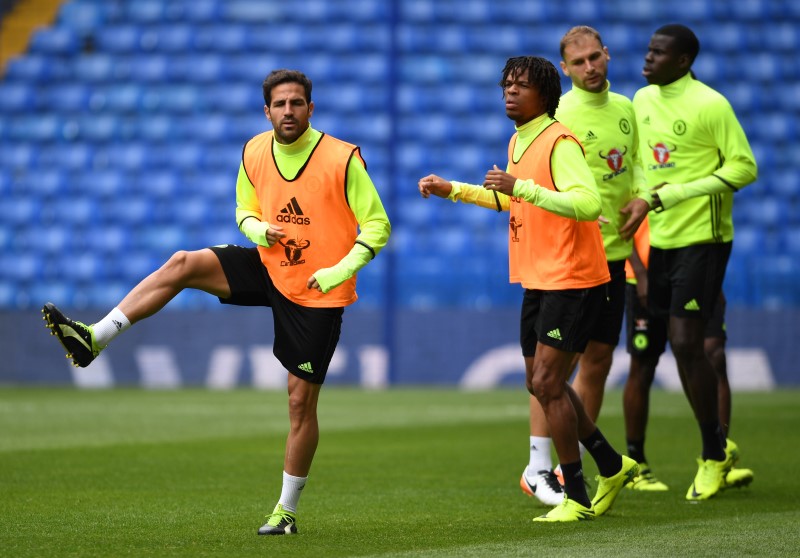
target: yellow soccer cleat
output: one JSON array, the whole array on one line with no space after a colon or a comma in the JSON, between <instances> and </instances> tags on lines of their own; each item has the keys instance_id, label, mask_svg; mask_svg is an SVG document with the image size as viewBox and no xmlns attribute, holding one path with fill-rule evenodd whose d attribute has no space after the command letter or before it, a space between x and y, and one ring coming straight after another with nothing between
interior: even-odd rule
<instances>
[{"instance_id":1,"label":"yellow soccer cleat","mask_svg":"<svg viewBox=\"0 0 800 558\"><path fill-rule=\"evenodd\" d=\"M744 468L738 468L732 467L725 476L723 484L721 488L724 489L745 487L752 483L754 478L754 474L752 470Z\"/></svg>"},{"instance_id":2,"label":"yellow soccer cleat","mask_svg":"<svg viewBox=\"0 0 800 558\"><path fill-rule=\"evenodd\" d=\"M626 485L627 488L640 491L667 491L668 487L666 484L656 478L652 471L649 467L647 463L639 463L639 474L634 478L632 482Z\"/></svg>"},{"instance_id":3,"label":"yellow soccer cleat","mask_svg":"<svg viewBox=\"0 0 800 558\"><path fill-rule=\"evenodd\" d=\"M626 456L622 456L622 466L620 471L612 477L607 478L597 475L598 487L595 497L592 501L592 506L597 516L600 516L609 510L617 497L623 486L633 481L633 480L639 472L639 466L636 461Z\"/></svg>"},{"instance_id":4,"label":"yellow soccer cleat","mask_svg":"<svg viewBox=\"0 0 800 558\"><path fill-rule=\"evenodd\" d=\"M573 500L565 497L560 505L552 509L544 515L534 518L532 522L569 522L593 520L596 516L594 509L586 507Z\"/></svg>"}]
</instances>

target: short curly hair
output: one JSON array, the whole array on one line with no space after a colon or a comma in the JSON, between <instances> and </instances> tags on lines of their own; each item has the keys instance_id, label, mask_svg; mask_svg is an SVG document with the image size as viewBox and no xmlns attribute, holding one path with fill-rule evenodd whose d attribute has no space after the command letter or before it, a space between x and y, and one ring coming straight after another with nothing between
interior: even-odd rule
<instances>
[{"instance_id":1,"label":"short curly hair","mask_svg":"<svg viewBox=\"0 0 800 558\"><path fill-rule=\"evenodd\" d=\"M560 76L555 66L547 59L535 56L510 57L502 71L502 78L499 83L500 87L505 87L505 83L510 75L514 74L523 76L527 75L529 81L536 87L544 103L547 114L553 119L562 93Z\"/></svg>"}]
</instances>

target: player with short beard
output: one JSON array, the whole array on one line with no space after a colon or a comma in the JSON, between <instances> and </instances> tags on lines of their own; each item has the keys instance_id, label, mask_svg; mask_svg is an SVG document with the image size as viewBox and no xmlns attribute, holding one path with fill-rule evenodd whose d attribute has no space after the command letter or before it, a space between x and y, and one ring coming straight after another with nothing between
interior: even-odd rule
<instances>
[{"instance_id":1,"label":"player with short beard","mask_svg":"<svg viewBox=\"0 0 800 558\"><path fill-rule=\"evenodd\" d=\"M259 535L296 534L297 505L308 476L319 438L317 404L320 390L339 339L344 308L356 301L356 274L384 248L390 234L389 220L357 146L342 141L312 128L309 122L314 110L311 82L302 72L284 69L271 72L262 83L265 116L273 128L249 140L244 148L236 186L236 219L240 230L256 247L227 245L176 253L159 269L144 279L103 319L91 326L68 318L50 302L42 310L52 334L57 336L76 366L88 366L114 338L135 323L156 313L183 290L191 287L217 296L222 304L271 307L274 326L273 352L288 372L289 432L285 448L282 493L266 523L258 531Z\"/></svg>"}]
</instances>

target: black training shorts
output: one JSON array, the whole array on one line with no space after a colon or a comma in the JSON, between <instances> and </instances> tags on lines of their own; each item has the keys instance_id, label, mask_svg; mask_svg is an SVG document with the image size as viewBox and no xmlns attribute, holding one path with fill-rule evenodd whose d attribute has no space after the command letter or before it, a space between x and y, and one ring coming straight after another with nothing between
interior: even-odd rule
<instances>
[{"instance_id":1,"label":"black training shorts","mask_svg":"<svg viewBox=\"0 0 800 558\"><path fill-rule=\"evenodd\" d=\"M665 352L667 338L667 323L664 319L654 316L640 303L635 284L626 284L626 318L627 352L632 355L641 357L652 356L659 356ZM727 339L725 320L726 301L722 292L714 305L711 317L706 324L704 332L704 338L714 338Z\"/></svg>"},{"instance_id":2,"label":"black training shorts","mask_svg":"<svg viewBox=\"0 0 800 558\"><path fill-rule=\"evenodd\" d=\"M626 277L625 270L625 260L608 262L608 266L611 279L608 284L607 297L600 310L590 334L590 340L610 345L616 347L619 342L624 314Z\"/></svg>"},{"instance_id":3,"label":"black training shorts","mask_svg":"<svg viewBox=\"0 0 800 558\"><path fill-rule=\"evenodd\" d=\"M255 248L248 248L232 245L210 247L218 257L229 284L231 292L230 298L219 299L221 303L242 306L266 306L272 308L275 336L273 348L274 355L289 372L306 381L317 384L323 383L340 335L343 312L343 307L319 308L302 306L286 298L274 285Z\"/></svg>"},{"instance_id":4,"label":"black training shorts","mask_svg":"<svg viewBox=\"0 0 800 558\"><path fill-rule=\"evenodd\" d=\"M582 353L585 349L595 322L607 297L607 284L585 289L575 289L551 291L525 289L521 311L520 340L523 356L530 357L535 355L537 342L568 352Z\"/></svg>"},{"instance_id":5,"label":"black training shorts","mask_svg":"<svg viewBox=\"0 0 800 558\"><path fill-rule=\"evenodd\" d=\"M652 313L665 318L667 315L685 318L698 317L707 322L711 318L714 307L721 292L727 264L731 252L732 242L701 244L672 249L662 249L651 247L648 272L648 305Z\"/></svg>"}]
</instances>

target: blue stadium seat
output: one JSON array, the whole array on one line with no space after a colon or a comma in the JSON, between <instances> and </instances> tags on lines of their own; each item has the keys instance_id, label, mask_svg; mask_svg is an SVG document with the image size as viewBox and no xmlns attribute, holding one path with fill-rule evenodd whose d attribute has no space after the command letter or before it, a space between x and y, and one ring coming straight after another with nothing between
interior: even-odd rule
<instances>
[{"instance_id":1,"label":"blue stadium seat","mask_svg":"<svg viewBox=\"0 0 800 558\"><path fill-rule=\"evenodd\" d=\"M181 144L173 145L166 155L166 161L169 166L178 170L189 170L201 168L205 166L206 155L205 150L201 144L195 143L182 142Z\"/></svg>"},{"instance_id":2,"label":"blue stadium seat","mask_svg":"<svg viewBox=\"0 0 800 558\"><path fill-rule=\"evenodd\" d=\"M136 2L124 3L125 7L124 19L135 23L142 24L160 23L165 19L167 3L157 0L137 0Z\"/></svg>"},{"instance_id":3,"label":"blue stadium seat","mask_svg":"<svg viewBox=\"0 0 800 558\"><path fill-rule=\"evenodd\" d=\"M87 297L86 302L86 306L105 309L115 307L136 283L136 281L127 276L125 281L114 280L108 281L104 281L102 288L87 289L86 293ZM137 276L137 279L141 279L145 276Z\"/></svg>"},{"instance_id":4,"label":"blue stadium seat","mask_svg":"<svg viewBox=\"0 0 800 558\"><path fill-rule=\"evenodd\" d=\"M95 2L84 0L74 0L76 1L67 2L62 5L59 11L58 18L58 22L64 26L75 31L78 35L87 35L102 27L107 20L113 20L118 14L119 4L114 2Z\"/></svg>"},{"instance_id":5,"label":"blue stadium seat","mask_svg":"<svg viewBox=\"0 0 800 558\"><path fill-rule=\"evenodd\" d=\"M129 68L129 80L137 82L143 82L147 84L155 82L166 82L171 76L169 72L171 66L169 57L164 54L142 53L133 55L127 56L127 64Z\"/></svg>"},{"instance_id":6,"label":"blue stadium seat","mask_svg":"<svg viewBox=\"0 0 800 558\"><path fill-rule=\"evenodd\" d=\"M800 265L796 256L792 255L757 258L752 267L752 274L754 290L759 298L758 303L768 308L782 308L800 305Z\"/></svg>"},{"instance_id":7,"label":"blue stadium seat","mask_svg":"<svg viewBox=\"0 0 800 558\"><path fill-rule=\"evenodd\" d=\"M89 232L86 236L86 246L91 252L105 254L115 257L121 256L128 251L131 246L131 241L132 231L128 228L118 223L111 223L107 224L94 222L89 226Z\"/></svg>"},{"instance_id":8,"label":"blue stadium seat","mask_svg":"<svg viewBox=\"0 0 800 558\"><path fill-rule=\"evenodd\" d=\"M239 159L231 160L227 170L184 174L180 182L185 194L197 194L215 202L221 201L235 207L235 191ZM227 206L221 207L215 203L216 211L223 212L227 210ZM240 158L242 148L241 144L236 151Z\"/></svg>"},{"instance_id":9,"label":"blue stadium seat","mask_svg":"<svg viewBox=\"0 0 800 558\"><path fill-rule=\"evenodd\" d=\"M97 47L104 52L108 52L118 54L125 54L135 52L140 50L142 30L141 26L136 24L126 23L122 24L108 25L100 28L96 31L94 36Z\"/></svg>"},{"instance_id":10,"label":"blue stadium seat","mask_svg":"<svg viewBox=\"0 0 800 558\"><path fill-rule=\"evenodd\" d=\"M51 166L65 170L81 170L87 168L93 164L95 154L93 148L88 144L76 142L74 143L62 143L42 146L39 150L38 159L39 163L45 166Z\"/></svg>"},{"instance_id":11,"label":"blue stadium seat","mask_svg":"<svg viewBox=\"0 0 800 558\"><path fill-rule=\"evenodd\" d=\"M793 223L784 228L782 232L783 236L783 243L788 254L796 259L800 257L800 223ZM800 289L800 285L798 285L798 289Z\"/></svg>"},{"instance_id":12,"label":"blue stadium seat","mask_svg":"<svg viewBox=\"0 0 800 558\"><path fill-rule=\"evenodd\" d=\"M250 139L248 136L243 139L238 139L215 143L207 143L205 147L206 153L204 163L204 168L211 172L218 172L225 176L225 181L229 191L232 184L235 184L236 176L241 159L243 147L246 140ZM207 179L205 173L200 178L204 183Z\"/></svg>"},{"instance_id":13,"label":"blue stadium seat","mask_svg":"<svg viewBox=\"0 0 800 558\"><path fill-rule=\"evenodd\" d=\"M798 175L797 169L790 168L788 169L774 170L765 177L759 180L759 184L763 186L765 182L768 187L768 191L779 199L786 200L800 200L800 175Z\"/></svg>"},{"instance_id":14,"label":"blue stadium seat","mask_svg":"<svg viewBox=\"0 0 800 558\"><path fill-rule=\"evenodd\" d=\"M66 189L67 178L66 174L60 168L43 168L32 172L22 174L17 177L16 183L14 188L17 193L24 195L30 195L41 199L59 195ZM0 185L0 192L3 190Z\"/></svg>"},{"instance_id":15,"label":"blue stadium seat","mask_svg":"<svg viewBox=\"0 0 800 558\"><path fill-rule=\"evenodd\" d=\"M184 3L184 18L193 24L219 21L221 14L221 2L218 0L193 0Z\"/></svg>"},{"instance_id":16,"label":"blue stadium seat","mask_svg":"<svg viewBox=\"0 0 800 558\"><path fill-rule=\"evenodd\" d=\"M249 41L249 35L247 25L230 24L218 25L198 26L195 31L194 36L193 46L196 50L205 51L210 51L223 53L228 52L241 52L247 49Z\"/></svg>"},{"instance_id":17,"label":"blue stadium seat","mask_svg":"<svg viewBox=\"0 0 800 558\"><path fill-rule=\"evenodd\" d=\"M55 111L78 112L83 111L89 108L90 89L85 83L65 83L61 82L58 87L45 87L41 92L45 105Z\"/></svg>"},{"instance_id":18,"label":"blue stadium seat","mask_svg":"<svg viewBox=\"0 0 800 558\"><path fill-rule=\"evenodd\" d=\"M160 163L160 159L164 154L150 148L148 145L137 142L128 142L98 146L96 150L96 154L93 162L96 168L105 169L115 168L119 170L130 171L137 171L146 168L151 168Z\"/></svg>"},{"instance_id":19,"label":"blue stadium seat","mask_svg":"<svg viewBox=\"0 0 800 558\"><path fill-rule=\"evenodd\" d=\"M4 168L11 170L29 170L38 161L39 150L35 148L32 144L25 142L9 141L0 143L0 162Z\"/></svg>"},{"instance_id":20,"label":"blue stadium seat","mask_svg":"<svg viewBox=\"0 0 800 558\"><path fill-rule=\"evenodd\" d=\"M44 265L42 258L38 253L30 252L8 252L0 256L0 279L9 279L17 281L28 281L35 280L41 276Z\"/></svg>"},{"instance_id":21,"label":"blue stadium seat","mask_svg":"<svg viewBox=\"0 0 800 558\"><path fill-rule=\"evenodd\" d=\"M131 231L139 229L130 227L139 227L150 221L152 210L152 205L149 199L142 195L134 195L132 194L123 198L113 198L106 201L103 205L101 210L102 214L126 227Z\"/></svg>"},{"instance_id":22,"label":"blue stadium seat","mask_svg":"<svg viewBox=\"0 0 800 558\"><path fill-rule=\"evenodd\" d=\"M163 24L159 25L149 25L141 27L141 35L139 43L141 50L148 52L171 53L179 53L189 51L193 48L195 29L193 25L182 23L172 23L168 25Z\"/></svg>"},{"instance_id":23,"label":"blue stadium seat","mask_svg":"<svg viewBox=\"0 0 800 558\"><path fill-rule=\"evenodd\" d=\"M186 128L188 132L188 137L192 137L196 140L207 144L212 143L224 142L232 139L232 126L230 117L223 113L209 113L200 118L189 118L186 123Z\"/></svg>"},{"instance_id":24,"label":"blue stadium seat","mask_svg":"<svg viewBox=\"0 0 800 558\"><path fill-rule=\"evenodd\" d=\"M190 83L211 84L218 84L223 82L228 78L227 65L227 59L224 53L215 52L198 53L194 54L176 55L172 60L172 68L170 72L174 79L179 79Z\"/></svg>"},{"instance_id":25,"label":"blue stadium seat","mask_svg":"<svg viewBox=\"0 0 800 558\"><path fill-rule=\"evenodd\" d=\"M68 192L71 195L91 196L99 200L104 200L127 197L132 189L130 176L118 169L110 169L106 170L88 170L73 174ZM104 215L106 209L99 209L100 216Z\"/></svg>"},{"instance_id":26,"label":"blue stadium seat","mask_svg":"<svg viewBox=\"0 0 800 558\"><path fill-rule=\"evenodd\" d=\"M104 256L100 254L85 252L80 253L73 253L65 255L62 260L62 264L58 266L61 277L67 279L79 282L88 282L92 283L101 281L105 278L107 266L104 261Z\"/></svg>"},{"instance_id":27,"label":"blue stadium seat","mask_svg":"<svg viewBox=\"0 0 800 558\"><path fill-rule=\"evenodd\" d=\"M0 112L17 113L37 109L39 93L38 89L33 83L13 82L0 82Z\"/></svg>"},{"instance_id":28,"label":"blue stadium seat","mask_svg":"<svg viewBox=\"0 0 800 558\"><path fill-rule=\"evenodd\" d=\"M259 24L280 20L283 11L280 4L269 2L253 2L246 0L229 0L220 4L220 14L227 20L234 21L249 22Z\"/></svg>"},{"instance_id":29,"label":"blue stadium seat","mask_svg":"<svg viewBox=\"0 0 800 558\"><path fill-rule=\"evenodd\" d=\"M121 124L117 115L113 114L97 114L84 116L79 120L78 129L78 137L84 141L95 142L107 142L119 138L121 128Z\"/></svg>"},{"instance_id":30,"label":"blue stadium seat","mask_svg":"<svg viewBox=\"0 0 800 558\"><path fill-rule=\"evenodd\" d=\"M78 51L80 44L80 40L73 30L67 27L52 27L40 29L33 34L29 47L29 51L39 53L54 55L71 55Z\"/></svg>"},{"instance_id":31,"label":"blue stadium seat","mask_svg":"<svg viewBox=\"0 0 800 558\"><path fill-rule=\"evenodd\" d=\"M61 136L61 130L62 122L58 115L51 113L43 113L36 115L21 115L11 117L8 129L6 134L11 140L38 142L46 143L58 140Z\"/></svg>"},{"instance_id":32,"label":"blue stadium seat","mask_svg":"<svg viewBox=\"0 0 800 558\"><path fill-rule=\"evenodd\" d=\"M143 94L142 105L145 109L152 111L163 111L173 113L188 113L204 109L203 100L199 89L187 84L182 85L163 85L146 89Z\"/></svg>"},{"instance_id":33,"label":"blue stadium seat","mask_svg":"<svg viewBox=\"0 0 800 558\"><path fill-rule=\"evenodd\" d=\"M209 109L222 111L228 113L242 112L247 113L247 118L252 119L263 106L264 102L261 89L257 82L252 83L236 81L231 83L219 84L210 84L205 88L204 93ZM316 86L313 93L316 99Z\"/></svg>"},{"instance_id":34,"label":"blue stadium seat","mask_svg":"<svg viewBox=\"0 0 800 558\"><path fill-rule=\"evenodd\" d=\"M160 267L164 262L159 260L152 251L146 250L132 250L125 253L125 258L120 258L117 263L120 274L126 280L129 285L129 289L148 275Z\"/></svg>"},{"instance_id":35,"label":"blue stadium seat","mask_svg":"<svg viewBox=\"0 0 800 558\"><path fill-rule=\"evenodd\" d=\"M176 199L180 191L180 184L178 174L172 170L154 171L148 171L144 170L139 175L136 185L136 189L137 193L144 195L152 200L173 198Z\"/></svg>"},{"instance_id":36,"label":"blue stadium seat","mask_svg":"<svg viewBox=\"0 0 800 558\"><path fill-rule=\"evenodd\" d=\"M4 79L9 82L15 82L13 81L32 83L41 82L50 79L58 79L66 76L68 69L65 64L60 64L47 55L43 54L28 53L28 54L10 59L7 64Z\"/></svg>"},{"instance_id":37,"label":"blue stadium seat","mask_svg":"<svg viewBox=\"0 0 800 558\"><path fill-rule=\"evenodd\" d=\"M141 119L137 123L137 137L147 142L167 142L184 136L176 131L175 126L176 117L169 114L165 114L155 113Z\"/></svg>"}]
</instances>

